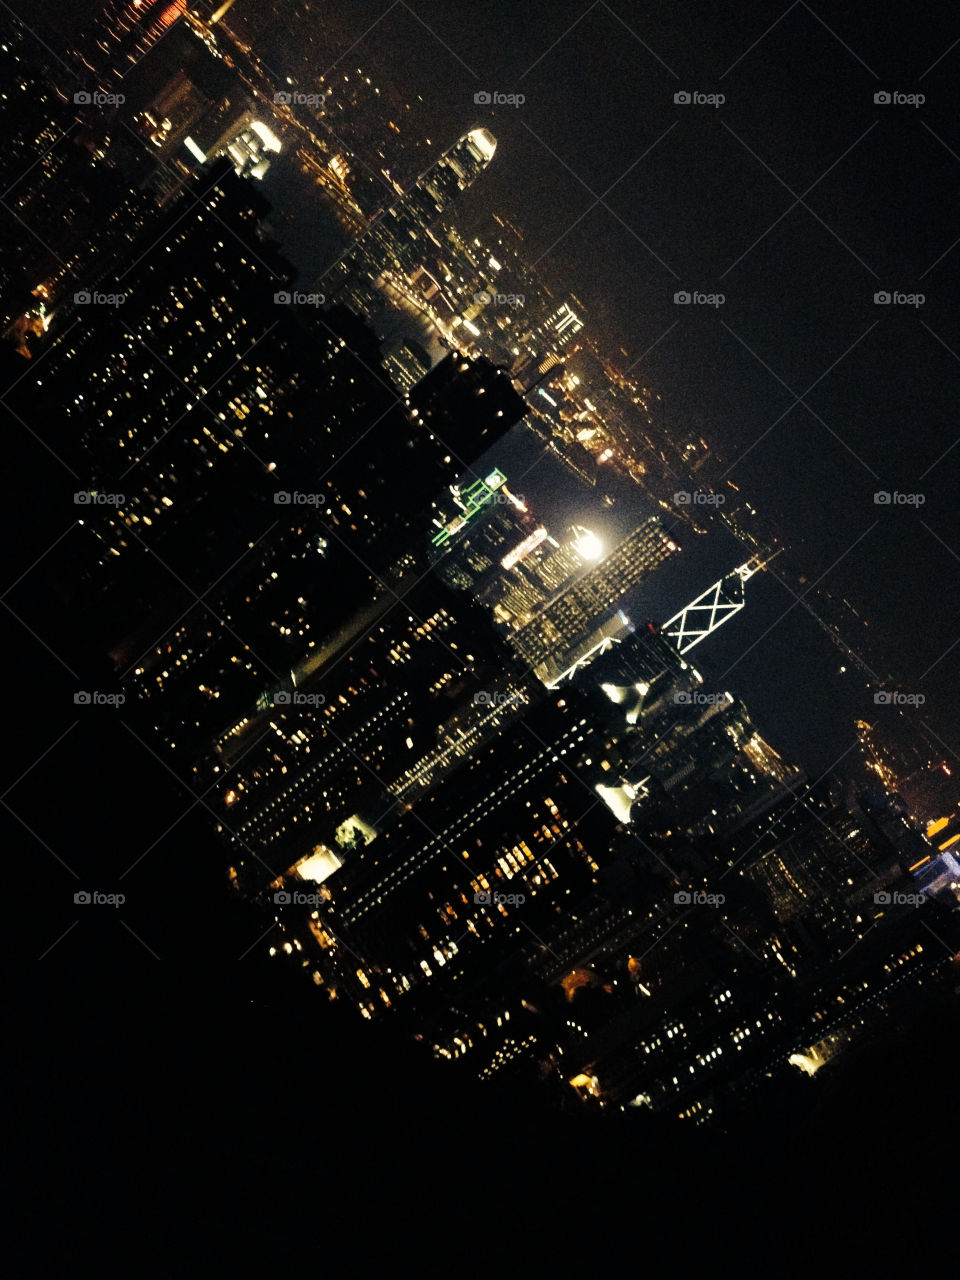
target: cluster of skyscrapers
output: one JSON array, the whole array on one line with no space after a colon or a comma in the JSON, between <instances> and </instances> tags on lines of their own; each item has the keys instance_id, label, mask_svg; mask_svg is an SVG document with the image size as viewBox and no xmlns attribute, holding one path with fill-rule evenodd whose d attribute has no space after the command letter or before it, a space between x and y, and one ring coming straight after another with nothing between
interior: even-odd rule
<instances>
[{"instance_id":1,"label":"cluster of skyscrapers","mask_svg":"<svg viewBox=\"0 0 960 1280\"><path fill-rule=\"evenodd\" d=\"M143 183L104 139L124 130L108 121L84 155L117 188L96 205L105 229L99 246L51 269L6 320L23 368L10 402L49 423L50 441L82 467L74 580L59 585L64 603L84 601L130 707L198 795L207 796L235 890L260 902L276 925L267 945L364 1018L389 1018L483 1078L516 1072L591 1104L648 1106L701 1122L785 1070L812 1071L949 976L957 930L945 868L922 916L911 874L931 850L886 793L865 796L839 776L812 782L767 744L736 694L712 686L642 606L644 585L681 547L653 509L613 546L579 523L553 528L539 514L534 480L519 497L506 467L479 464L522 419L582 324L574 299L520 312L521 269L484 252L472 278L436 278L453 242L439 222L494 158L497 143L485 127L472 128L365 227L324 289L334 306L292 304L293 271L262 232L269 208L254 181L276 134L245 107L235 117L199 100L185 71L143 110L148 146L169 160L168 183ZM182 21L207 55L220 14L184 4L116 4L81 53L100 92L112 92L169 26ZM386 360L364 312L409 285L451 302L448 354L435 364L409 345ZM73 176L52 159L18 196L26 216L47 182L92 200L90 172ZM498 308L500 365L455 344ZM48 91L19 152L46 142L57 110Z\"/></svg>"}]
</instances>

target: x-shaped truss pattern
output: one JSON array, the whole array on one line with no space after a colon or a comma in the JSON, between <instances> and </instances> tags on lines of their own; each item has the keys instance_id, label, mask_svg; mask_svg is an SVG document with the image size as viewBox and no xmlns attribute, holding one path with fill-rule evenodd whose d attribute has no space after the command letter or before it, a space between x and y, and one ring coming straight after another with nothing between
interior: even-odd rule
<instances>
[{"instance_id":1,"label":"x-shaped truss pattern","mask_svg":"<svg viewBox=\"0 0 960 1280\"><path fill-rule=\"evenodd\" d=\"M765 565L755 556L717 581L662 626L662 634L674 641L680 653L685 654L743 609L745 604L744 583Z\"/></svg>"}]
</instances>

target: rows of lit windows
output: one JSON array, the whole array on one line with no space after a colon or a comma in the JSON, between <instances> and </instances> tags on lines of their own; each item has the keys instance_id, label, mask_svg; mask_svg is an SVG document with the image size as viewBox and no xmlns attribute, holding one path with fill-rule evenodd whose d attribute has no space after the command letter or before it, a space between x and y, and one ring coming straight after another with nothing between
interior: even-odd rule
<instances>
[{"instance_id":1,"label":"rows of lit windows","mask_svg":"<svg viewBox=\"0 0 960 1280\"><path fill-rule=\"evenodd\" d=\"M459 843L458 836L474 827L495 808L522 789L530 780L529 774L544 764L554 747L548 746L536 755L513 776L500 784L483 800L470 807L440 835L430 840L371 888L359 896L353 905L348 920L353 923L372 908L395 884L406 880L413 872L431 861L441 852L444 845ZM562 743L586 723L585 719L557 740ZM551 758L556 761L571 748L563 747Z\"/></svg>"}]
</instances>

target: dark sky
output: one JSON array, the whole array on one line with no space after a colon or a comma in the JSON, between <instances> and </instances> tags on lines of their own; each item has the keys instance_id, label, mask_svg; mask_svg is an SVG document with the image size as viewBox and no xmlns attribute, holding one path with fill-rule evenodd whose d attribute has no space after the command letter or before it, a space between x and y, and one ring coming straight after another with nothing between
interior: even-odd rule
<instances>
[{"instance_id":1,"label":"dark sky","mask_svg":"<svg viewBox=\"0 0 960 1280\"><path fill-rule=\"evenodd\" d=\"M812 583L850 601L870 623L862 652L876 671L927 697L922 716L953 751L960 750L960 643L956 647L960 562L958 400L960 390L959 247L960 139L954 104L960 22L943 14L859 2L829 9L764 0L750 6L557 0L549 6L439 0L344 0L335 7L288 0L238 0L229 20L261 25L261 46L275 62L296 58L304 22L318 41L317 76L355 65L418 98L438 153L469 126L486 124L499 139L495 162L463 202L465 219L495 209L519 223L546 278L581 297L592 333L662 397L666 422L704 433L730 465L729 474L792 548L775 566L786 586L768 577L749 584L749 611L713 640L709 657L749 701L772 718L769 735L816 766L827 766L849 740L852 716L875 711L865 687L838 678L838 655L793 603ZM722 307L677 307L672 295L682 289L725 294ZM923 494L923 506L875 506L876 490ZM477 90L526 95L522 106L477 106ZM879 290L925 295L922 306L873 304ZM674 103L678 90L726 96L721 106ZM706 587L713 569L687 559L685 587ZM877 91L925 95L923 105L873 102ZM696 552L719 566L739 560L733 548Z\"/></svg>"}]
</instances>

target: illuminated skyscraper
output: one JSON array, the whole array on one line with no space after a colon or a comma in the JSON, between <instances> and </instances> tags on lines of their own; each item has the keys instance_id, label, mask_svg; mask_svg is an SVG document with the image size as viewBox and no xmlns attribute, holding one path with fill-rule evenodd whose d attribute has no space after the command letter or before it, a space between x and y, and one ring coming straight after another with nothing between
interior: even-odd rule
<instances>
[{"instance_id":1,"label":"illuminated skyscraper","mask_svg":"<svg viewBox=\"0 0 960 1280\"><path fill-rule=\"evenodd\" d=\"M476 605L466 595L453 597L428 576L404 595L401 609L388 591L296 666L271 682L233 723L223 725L203 768L213 785L230 847L230 859L246 889L254 892L319 846L341 850L340 857L351 857L354 828L363 830L365 842L381 839L408 806L463 760L529 701L530 693L505 676L502 650Z\"/></svg>"},{"instance_id":2,"label":"illuminated skyscraper","mask_svg":"<svg viewBox=\"0 0 960 1280\"><path fill-rule=\"evenodd\" d=\"M583 320L568 303L563 303L534 331L533 344L541 346L544 351L556 354L563 350L569 343L584 327Z\"/></svg>"},{"instance_id":3,"label":"illuminated skyscraper","mask_svg":"<svg viewBox=\"0 0 960 1280\"><path fill-rule=\"evenodd\" d=\"M132 69L187 11L187 0L111 0L73 53L84 72L98 78L95 88L101 91L114 90Z\"/></svg>"},{"instance_id":4,"label":"illuminated skyscraper","mask_svg":"<svg viewBox=\"0 0 960 1280\"><path fill-rule=\"evenodd\" d=\"M543 703L471 756L449 782L410 812L403 812L391 829L354 854L329 882L330 901L310 927L325 953L321 965L325 979L369 1017L394 1005L403 1009L461 990L464 982L474 982L525 945L532 935L518 926L524 920L537 935L554 920L567 892L582 895L596 871L610 820L578 778L582 763L596 746L582 700L574 696Z\"/></svg>"},{"instance_id":5,"label":"illuminated skyscraper","mask_svg":"<svg viewBox=\"0 0 960 1280\"><path fill-rule=\"evenodd\" d=\"M527 624L509 635L510 643L522 659L534 668L550 657L564 670L566 655L579 648L614 609L624 594L644 579L678 549L665 532L658 517L652 516L608 554L590 571L542 607ZM585 558L595 558L602 549L594 534L580 541L580 550Z\"/></svg>"},{"instance_id":6,"label":"illuminated skyscraper","mask_svg":"<svg viewBox=\"0 0 960 1280\"><path fill-rule=\"evenodd\" d=\"M496 149L496 140L486 129L477 128L464 135L437 160L404 195L378 216L359 239L350 254L338 265L332 278L324 281L324 291L330 295L347 284L347 299L359 302L366 297L371 283L392 267L407 265L419 250L423 254L428 230L451 205L458 195L475 181L491 161Z\"/></svg>"},{"instance_id":7,"label":"illuminated skyscraper","mask_svg":"<svg viewBox=\"0 0 960 1280\"><path fill-rule=\"evenodd\" d=\"M497 579L503 576L501 562L512 547L528 536L532 522L523 503L510 492L506 484L500 484L495 492L486 495L483 509L472 514L470 519L465 511L453 520L464 522L459 532L448 538L439 546L435 545L436 569L440 578L450 586L478 591L492 578ZM434 535L434 543L447 532L447 526ZM485 481L477 481L471 489L485 485Z\"/></svg>"},{"instance_id":8,"label":"illuminated skyscraper","mask_svg":"<svg viewBox=\"0 0 960 1280\"><path fill-rule=\"evenodd\" d=\"M503 572L488 594L488 602L494 605L494 619L517 631L531 621L538 609L564 589L590 564L602 556L602 544L594 534L581 526L572 526L569 538L562 544L548 534L547 529L538 529L509 553L502 562Z\"/></svg>"}]
</instances>

